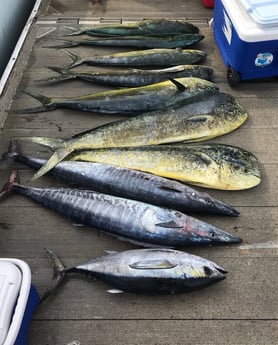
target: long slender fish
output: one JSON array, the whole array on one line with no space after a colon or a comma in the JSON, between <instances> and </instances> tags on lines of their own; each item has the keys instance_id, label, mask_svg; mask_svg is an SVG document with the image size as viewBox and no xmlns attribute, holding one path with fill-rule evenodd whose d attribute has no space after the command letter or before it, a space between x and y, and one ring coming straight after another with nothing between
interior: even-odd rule
<instances>
[{"instance_id":1,"label":"long slender fish","mask_svg":"<svg viewBox=\"0 0 278 345\"><path fill-rule=\"evenodd\" d=\"M104 256L79 265L67 268L52 250L46 250L51 260L54 272L52 282L41 299L41 302L51 295L69 273L82 273L100 280L112 286L114 289L107 291L112 293L127 292L149 294L173 294L191 291L203 287L216 283L226 278L227 271L222 267L215 263L206 259L180 251L168 249L136 249L127 251L110 253Z\"/></svg>"},{"instance_id":2,"label":"long slender fish","mask_svg":"<svg viewBox=\"0 0 278 345\"><path fill-rule=\"evenodd\" d=\"M21 140L34 142L51 148L56 150L50 162L43 169L48 169L52 167L71 153L77 150L103 148L140 146L161 144L185 141L190 142L207 140L224 134L230 132L240 126L247 118L247 113L241 106L233 96L222 93L202 98L201 100L176 109L165 109L140 115L123 120L112 122L77 135L66 140L43 137L23 137Z\"/></svg>"},{"instance_id":3,"label":"long slender fish","mask_svg":"<svg viewBox=\"0 0 278 345\"><path fill-rule=\"evenodd\" d=\"M91 83L108 85L132 87L148 85L160 82L174 78L195 77L212 81L213 70L207 66L195 65L180 65L167 68L159 69L132 69L105 71L77 72L62 68L50 66L48 68L60 74L61 75L38 80L36 82L56 83L76 79L86 81Z\"/></svg>"},{"instance_id":4,"label":"long slender fish","mask_svg":"<svg viewBox=\"0 0 278 345\"><path fill-rule=\"evenodd\" d=\"M193 24L187 21L179 20L156 19L154 20L147 20L139 21L131 23L103 25L93 25L89 27L82 28L79 30L74 29L71 33L67 34L67 36L73 36L78 35L85 34L93 36L95 35L100 36L121 36L144 35L160 36L167 35L176 35L185 33L189 33L193 34L199 33L199 28Z\"/></svg>"},{"instance_id":5,"label":"long slender fish","mask_svg":"<svg viewBox=\"0 0 278 345\"><path fill-rule=\"evenodd\" d=\"M104 193L141 201L177 210L183 212L192 212L238 216L239 212L230 206L204 193L173 180L169 180L161 177L146 173L114 166L107 164L73 161L63 161L50 171L51 175L58 179L68 182L72 184ZM18 152L18 146L16 142L11 142L8 151L2 155L2 161L16 162L37 170L45 164L46 160L23 155Z\"/></svg>"},{"instance_id":6,"label":"long slender fish","mask_svg":"<svg viewBox=\"0 0 278 345\"><path fill-rule=\"evenodd\" d=\"M98 46L121 47L131 47L148 49L163 48L169 49L176 48L183 48L190 47L204 39L204 36L199 34L179 34L181 35L160 36L129 36L111 37L79 39L72 40L68 40L57 38L54 39L63 42L59 45L47 46L44 47L51 48L63 48L81 46Z\"/></svg>"},{"instance_id":7,"label":"long slender fish","mask_svg":"<svg viewBox=\"0 0 278 345\"><path fill-rule=\"evenodd\" d=\"M160 207L137 201L100 193L89 190L84 190L64 188L34 188L21 185L15 182L16 174L12 173L9 181L5 184L0 193L0 197L12 191L25 196L50 209L70 219L75 223L99 229L117 237L146 246L153 245L173 247L197 244L228 244L241 242L241 239L226 232L212 225L194 218L175 210Z\"/></svg>"},{"instance_id":8,"label":"long slender fish","mask_svg":"<svg viewBox=\"0 0 278 345\"><path fill-rule=\"evenodd\" d=\"M87 57L83 58L66 50L62 50L72 59L72 63L64 68L70 69L83 64L91 65L131 67L168 66L167 67L179 65L194 64L201 62L206 58L207 54L203 50L183 49L164 49L150 49L117 53L108 55Z\"/></svg>"},{"instance_id":9,"label":"long slender fish","mask_svg":"<svg viewBox=\"0 0 278 345\"><path fill-rule=\"evenodd\" d=\"M105 163L152 173L161 176L182 181L191 184L203 187L225 190L239 190L253 188L261 182L260 173L257 159L252 153L242 148L233 146L213 143L215 144L158 145L153 146L101 149L77 151L70 156L70 159Z\"/></svg>"},{"instance_id":10,"label":"long slender fish","mask_svg":"<svg viewBox=\"0 0 278 345\"><path fill-rule=\"evenodd\" d=\"M24 92L42 103L42 106L19 110L14 112L27 113L33 113L54 110L57 108L62 108L75 109L90 112L96 112L104 114L119 114L134 115L140 113L160 109L166 107L182 105L198 99L205 95L218 93L218 87L212 82L203 79L193 78L180 78L140 87L107 91L76 97L65 99L52 99L42 95L32 92Z\"/></svg>"}]
</instances>

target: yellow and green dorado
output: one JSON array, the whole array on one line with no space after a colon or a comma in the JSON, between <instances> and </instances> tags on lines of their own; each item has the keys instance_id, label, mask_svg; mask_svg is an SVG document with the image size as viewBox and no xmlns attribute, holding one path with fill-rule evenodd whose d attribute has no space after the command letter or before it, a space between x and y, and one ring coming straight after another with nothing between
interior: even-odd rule
<instances>
[{"instance_id":1,"label":"yellow and green dorado","mask_svg":"<svg viewBox=\"0 0 278 345\"><path fill-rule=\"evenodd\" d=\"M238 147L227 145L213 143L209 144L194 144L164 145L102 149L78 151L70 156L71 159L77 160L106 163L127 168L148 172L157 175L178 180L194 185L209 188L224 190L239 190L248 189L254 187L260 183L260 173L257 159L253 154L246 150Z\"/></svg>"},{"instance_id":2,"label":"yellow and green dorado","mask_svg":"<svg viewBox=\"0 0 278 345\"><path fill-rule=\"evenodd\" d=\"M165 109L153 112L143 114L123 120L112 122L77 135L67 140L43 137L25 137L20 139L29 141L49 147L55 151L53 155L47 163L35 176L39 177L51 169L59 162L76 150L141 146L164 144L179 142L190 142L207 140L224 134L230 132L243 124L247 117L247 113L233 96L222 93L205 97L198 101L175 109Z\"/></svg>"}]
</instances>

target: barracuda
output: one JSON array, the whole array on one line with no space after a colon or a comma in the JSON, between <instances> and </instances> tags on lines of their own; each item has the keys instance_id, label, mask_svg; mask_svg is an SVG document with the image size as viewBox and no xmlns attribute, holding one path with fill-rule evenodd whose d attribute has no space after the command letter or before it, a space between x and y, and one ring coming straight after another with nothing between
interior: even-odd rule
<instances>
[{"instance_id":1,"label":"barracuda","mask_svg":"<svg viewBox=\"0 0 278 345\"><path fill-rule=\"evenodd\" d=\"M75 223L99 229L109 234L131 242L145 246L153 246L151 245L173 247L190 245L228 244L241 242L241 239L226 232L212 225L175 210L160 207L137 201L100 193L88 190L84 190L64 188L35 188L21 185L15 182L16 174L12 173L9 180L3 187L0 193L0 197L2 197L10 192L15 192L25 196L42 205L57 212L65 217L70 219Z\"/></svg>"},{"instance_id":2,"label":"barracuda","mask_svg":"<svg viewBox=\"0 0 278 345\"><path fill-rule=\"evenodd\" d=\"M170 66L190 64L195 64L204 60L207 56L206 52L200 50L186 49L148 49L144 50L116 53L109 55L99 56L95 56L83 58L66 50L62 50L72 59L72 63L64 68L70 69L83 64L94 65L98 65L130 67Z\"/></svg>"},{"instance_id":3,"label":"barracuda","mask_svg":"<svg viewBox=\"0 0 278 345\"><path fill-rule=\"evenodd\" d=\"M164 48L168 49L175 48L183 48L190 47L204 39L204 36L199 34L179 34L181 35L157 36L130 36L112 37L79 39L72 40L68 40L57 38L54 39L56 40L64 42L60 45L48 46L44 46L47 48L62 48L80 46L100 46L121 47L125 47L146 48L150 49L159 48Z\"/></svg>"},{"instance_id":4,"label":"barracuda","mask_svg":"<svg viewBox=\"0 0 278 345\"><path fill-rule=\"evenodd\" d=\"M78 79L92 83L99 84L131 87L142 86L160 82L174 78L195 77L212 81L213 71L210 67L196 65L181 65L162 69L142 70L144 69L134 69L118 70L99 72L101 71L89 72L76 72L57 67L50 66L48 68L60 74L60 76L55 76L35 81L42 83L56 83L71 80Z\"/></svg>"},{"instance_id":5,"label":"barracuda","mask_svg":"<svg viewBox=\"0 0 278 345\"><path fill-rule=\"evenodd\" d=\"M139 21L132 23L121 24L117 25L113 24L107 25L95 25L90 27L82 28L79 30L74 29L71 33L67 34L67 36L72 36L84 34L90 35L105 36L121 36L144 35L160 36L167 35L175 35L185 33L190 33L195 34L199 33L199 28L196 26L186 21L178 20L174 20L159 19L155 20L147 20Z\"/></svg>"},{"instance_id":6,"label":"barracuda","mask_svg":"<svg viewBox=\"0 0 278 345\"><path fill-rule=\"evenodd\" d=\"M86 150L71 154L70 159L106 163L152 173L161 176L182 181L191 184L203 187L225 190L239 190L252 188L259 184L261 180L258 162L255 156L246 150L238 147L220 144L189 144L185 145L166 145L104 149Z\"/></svg>"},{"instance_id":7,"label":"barracuda","mask_svg":"<svg viewBox=\"0 0 278 345\"><path fill-rule=\"evenodd\" d=\"M54 110L57 108L62 108L75 109L90 112L94 112L106 114L120 114L133 115L144 112L160 109L167 107L189 103L200 98L205 95L218 93L218 87L212 82L198 78L180 78L140 87L132 88L128 88L117 90L107 91L66 99L52 99L42 95L32 92L24 92L33 98L41 102L42 106L19 110L15 110L16 113L33 113Z\"/></svg>"},{"instance_id":8,"label":"barracuda","mask_svg":"<svg viewBox=\"0 0 278 345\"><path fill-rule=\"evenodd\" d=\"M70 273L82 273L100 280L108 284L114 288L107 291L113 293L127 292L149 294L175 294L190 291L216 283L226 278L227 271L222 267L213 262L203 258L180 251L168 249L137 249L120 252L111 252L104 256L79 265L67 268L52 250L47 250L47 253L51 260L54 272L52 281L49 287L41 298L41 302L48 298L64 279L65 276Z\"/></svg>"},{"instance_id":9,"label":"barracuda","mask_svg":"<svg viewBox=\"0 0 278 345\"><path fill-rule=\"evenodd\" d=\"M50 174L56 178L72 184L100 192L114 195L145 202L160 206L171 208L183 212L192 212L238 216L239 212L232 207L214 198L207 194L173 180L169 180L158 176L138 171L118 167L107 164L73 161L63 161L50 171ZM16 162L37 170L45 164L47 160L22 155L18 153L18 146L16 142L11 142L8 151L2 155L2 162Z\"/></svg>"},{"instance_id":10,"label":"barracuda","mask_svg":"<svg viewBox=\"0 0 278 345\"><path fill-rule=\"evenodd\" d=\"M47 164L42 169L37 176L52 168L55 164L63 159L73 152L77 150L118 147L126 147L162 144L185 141L190 142L207 140L224 134L230 132L240 126L247 119L247 113L233 97L227 94L220 93L220 94L205 97L201 100L176 109L165 109L140 115L123 120L110 123L79 134L71 138L66 140L43 137L25 137L20 139L22 140L37 143L51 148L56 151Z\"/></svg>"}]
</instances>

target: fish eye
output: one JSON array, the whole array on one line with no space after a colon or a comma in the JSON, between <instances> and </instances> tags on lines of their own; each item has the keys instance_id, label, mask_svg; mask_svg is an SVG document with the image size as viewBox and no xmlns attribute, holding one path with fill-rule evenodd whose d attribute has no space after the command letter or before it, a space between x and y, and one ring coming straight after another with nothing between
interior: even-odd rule
<instances>
[{"instance_id":1,"label":"fish eye","mask_svg":"<svg viewBox=\"0 0 278 345\"><path fill-rule=\"evenodd\" d=\"M214 238L216 235L214 231L210 231L209 233L212 238Z\"/></svg>"},{"instance_id":2,"label":"fish eye","mask_svg":"<svg viewBox=\"0 0 278 345\"><path fill-rule=\"evenodd\" d=\"M209 276L210 275L214 272L209 268L210 267L204 266L204 267L204 273Z\"/></svg>"}]
</instances>

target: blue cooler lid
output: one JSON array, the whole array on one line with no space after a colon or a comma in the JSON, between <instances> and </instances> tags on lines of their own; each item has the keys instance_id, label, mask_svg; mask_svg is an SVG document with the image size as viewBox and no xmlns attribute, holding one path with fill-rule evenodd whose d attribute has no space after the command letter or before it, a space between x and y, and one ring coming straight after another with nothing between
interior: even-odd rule
<instances>
[{"instance_id":1,"label":"blue cooler lid","mask_svg":"<svg viewBox=\"0 0 278 345\"><path fill-rule=\"evenodd\" d=\"M246 10L250 15L259 25L264 26L278 26L278 1L276 0L267 0L269 1L261 0L240 0L240 1Z\"/></svg>"}]
</instances>

